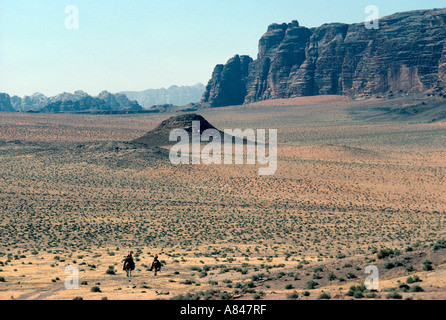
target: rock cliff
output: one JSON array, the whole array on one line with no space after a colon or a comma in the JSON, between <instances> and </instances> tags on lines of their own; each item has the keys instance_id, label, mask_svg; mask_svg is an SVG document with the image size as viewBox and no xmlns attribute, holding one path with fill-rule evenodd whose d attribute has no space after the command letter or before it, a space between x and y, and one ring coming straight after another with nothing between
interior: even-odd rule
<instances>
[{"instance_id":1,"label":"rock cliff","mask_svg":"<svg viewBox=\"0 0 446 320\"><path fill-rule=\"evenodd\" d=\"M330 94L354 96L370 96L395 92L421 92L433 90L442 91L446 85L446 9L434 9L398 13L379 19L379 29L367 29L364 23L349 24L337 23L325 24L316 28L301 27L297 21L270 25L259 41L257 59L236 55L225 64L216 66L201 101L203 105L212 107L234 105L271 99Z\"/></svg>"}]
</instances>

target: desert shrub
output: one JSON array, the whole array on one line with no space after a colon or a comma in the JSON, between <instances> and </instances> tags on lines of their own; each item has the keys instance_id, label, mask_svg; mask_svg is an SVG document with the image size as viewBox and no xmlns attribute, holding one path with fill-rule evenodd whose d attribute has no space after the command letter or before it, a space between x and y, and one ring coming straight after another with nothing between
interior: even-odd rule
<instances>
[{"instance_id":1,"label":"desert shrub","mask_svg":"<svg viewBox=\"0 0 446 320\"><path fill-rule=\"evenodd\" d=\"M311 280L307 282L305 288L308 289L314 289L318 284L318 283L312 280Z\"/></svg>"},{"instance_id":2,"label":"desert shrub","mask_svg":"<svg viewBox=\"0 0 446 320\"><path fill-rule=\"evenodd\" d=\"M410 267L409 265L406 269L406 271L411 272L415 270L414 266L412 264Z\"/></svg>"},{"instance_id":3,"label":"desert shrub","mask_svg":"<svg viewBox=\"0 0 446 320\"><path fill-rule=\"evenodd\" d=\"M193 284L196 282L193 280L187 279L184 281L180 282L180 284L184 284L189 285Z\"/></svg>"},{"instance_id":4,"label":"desert shrub","mask_svg":"<svg viewBox=\"0 0 446 320\"><path fill-rule=\"evenodd\" d=\"M293 288L293 285L291 284L286 284L285 286L285 290L286 288L288 290Z\"/></svg>"},{"instance_id":5,"label":"desert shrub","mask_svg":"<svg viewBox=\"0 0 446 320\"><path fill-rule=\"evenodd\" d=\"M379 250L377 254L377 258L379 259L383 259L389 256L394 254L394 251L391 249L387 248L383 248Z\"/></svg>"},{"instance_id":6,"label":"desert shrub","mask_svg":"<svg viewBox=\"0 0 446 320\"><path fill-rule=\"evenodd\" d=\"M106 271L106 274L115 275L116 273L114 269L114 266L112 265L110 265Z\"/></svg>"},{"instance_id":7,"label":"desert shrub","mask_svg":"<svg viewBox=\"0 0 446 320\"><path fill-rule=\"evenodd\" d=\"M395 267L403 266L403 263L401 261L397 260L396 259L393 263Z\"/></svg>"},{"instance_id":8,"label":"desert shrub","mask_svg":"<svg viewBox=\"0 0 446 320\"><path fill-rule=\"evenodd\" d=\"M290 293L289 292L286 296L288 300L296 300L298 298L298 294L295 290L294 292Z\"/></svg>"},{"instance_id":9,"label":"desert shrub","mask_svg":"<svg viewBox=\"0 0 446 320\"><path fill-rule=\"evenodd\" d=\"M377 296L378 295L374 292L371 292L367 294L366 293L365 297L370 299L371 298L376 298Z\"/></svg>"},{"instance_id":10,"label":"desert shrub","mask_svg":"<svg viewBox=\"0 0 446 320\"><path fill-rule=\"evenodd\" d=\"M207 265L204 265L202 269L203 269L203 271L207 272L208 271L212 268L211 267Z\"/></svg>"},{"instance_id":11,"label":"desert shrub","mask_svg":"<svg viewBox=\"0 0 446 320\"><path fill-rule=\"evenodd\" d=\"M391 269L395 267L394 263L393 263L389 261L390 262L386 262L384 265L384 268L387 269Z\"/></svg>"},{"instance_id":12,"label":"desert shrub","mask_svg":"<svg viewBox=\"0 0 446 320\"><path fill-rule=\"evenodd\" d=\"M258 293L255 293L253 297L255 300L261 299L262 295L259 291Z\"/></svg>"},{"instance_id":13,"label":"desert shrub","mask_svg":"<svg viewBox=\"0 0 446 320\"><path fill-rule=\"evenodd\" d=\"M408 277L406 281L406 283L410 284L415 282L419 282L422 280L416 275L412 276L414 277L410 276Z\"/></svg>"},{"instance_id":14,"label":"desert shrub","mask_svg":"<svg viewBox=\"0 0 446 320\"><path fill-rule=\"evenodd\" d=\"M355 273L350 272L346 274L346 277L349 279L353 279L358 277L354 274Z\"/></svg>"},{"instance_id":15,"label":"desert shrub","mask_svg":"<svg viewBox=\"0 0 446 320\"><path fill-rule=\"evenodd\" d=\"M363 293L368 290L364 284L359 284L361 285L355 285L351 286L348 292L347 293L348 296L352 296L356 298L361 298L363 297Z\"/></svg>"},{"instance_id":16,"label":"desert shrub","mask_svg":"<svg viewBox=\"0 0 446 320\"><path fill-rule=\"evenodd\" d=\"M409 291L412 292L424 292L424 290L421 286L417 285L414 285L410 287Z\"/></svg>"},{"instance_id":17,"label":"desert shrub","mask_svg":"<svg viewBox=\"0 0 446 320\"><path fill-rule=\"evenodd\" d=\"M200 297L201 296L197 294L187 293L185 294L179 294L175 296L172 297L171 300L198 300Z\"/></svg>"},{"instance_id":18,"label":"desert shrub","mask_svg":"<svg viewBox=\"0 0 446 320\"><path fill-rule=\"evenodd\" d=\"M392 291L394 292L391 292L388 294L386 296L387 299L402 299L402 296L398 293L396 291Z\"/></svg>"},{"instance_id":19,"label":"desert shrub","mask_svg":"<svg viewBox=\"0 0 446 320\"><path fill-rule=\"evenodd\" d=\"M2 276L0 276L0 282L5 282L5 278Z\"/></svg>"},{"instance_id":20,"label":"desert shrub","mask_svg":"<svg viewBox=\"0 0 446 320\"><path fill-rule=\"evenodd\" d=\"M313 271L315 272L313 273L323 272L323 267L321 266L316 267Z\"/></svg>"},{"instance_id":21,"label":"desert shrub","mask_svg":"<svg viewBox=\"0 0 446 320\"><path fill-rule=\"evenodd\" d=\"M263 276L263 274L255 274L251 276L251 280L254 281L256 281L260 280Z\"/></svg>"},{"instance_id":22,"label":"desert shrub","mask_svg":"<svg viewBox=\"0 0 446 320\"><path fill-rule=\"evenodd\" d=\"M219 298L220 296L220 299L224 300L228 300L232 298L231 294L225 291L221 293L220 292Z\"/></svg>"},{"instance_id":23,"label":"desert shrub","mask_svg":"<svg viewBox=\"0 0 446 320\"><path fill-rule=\"evenodd\" d=\"M328 277L329 282L330 281L333 281L337 279L336 275L332 272L331 272Z\"/></svg>"},{"instance_id":24,"label":"desert shrub","mask_svg":"<svg viewBox=\"0 0 446 320\"><path fill-rule=\"evenodd\" d=\"M433 270L432 262L429 260L425 260L423 263L423 269L424 271L428 271Z\"/></svg>"},{"instance_id":25,"label":"desert shrub","mask_svg":"<svg viewBox=\"0 0 446 320\"><path fill-rule=\"evenodd\" d=\"M329 293L323 292L319 295L318 299L331 299L331 297Z\"/></svg>"},{"instance_id":26,"label":"desert shrub","mask_svg":"<svg viewBox=\"0 0 446 320\"><path fill-rule=\"evenodd\" d=\"M387 288L383 288L382 291L385 292L392 292L397 290L397 288L395 287L389 287Z\"/></svg>"},{"instance_id":27,"label":"desert shrub","mask_svg":"<svg viewBox=\"0 0 446 320\"><path fill-rule=\"evenodd\" d=\"M230 271L230 269L226 267L222 268L219 272L221 274L226 273ZM239 269L236 269L234 270L240 272L241 271L240 267Z\"/></svg>"},{"instance_id":28,"label":"desert shrub","mask_svg":"<svg viewBox=\"0 0 446 320\"><path fill-rule=\"evenodd\" d=\"M405 292L409 291L410 287L406 284L402 283L404 284L401 284L398 286L401 291Z\"/></svg>"},{"instance_id":29,"label":"desert shrub","mask_svg":"<svg viewBox=\"0 0 446 320\"><path fill-rule=\"evenodd\" d=\"M443 248L446 248L446 239L441 239L437 241L433 246L433 251L436 251Z\"/></svg>"},{"instance_id":30,"label":"desert shrub","mask_svg":"<svg viewBox=\"0 0 446 320\"><path fill-rule=\"evenodd\" d=\"M91 292L102 292L100 288L97 286L95 286L91 288Z\"/></svg>"},{"instance_id":31,"label":"desert shrub","mask_svg":"<svg viewBox=\"0 0 446 320\"><path fill-rule=\"evenodd\" d=\"M76 297L72 299L75 300L79 301L83 300L83 298L79 296Z\"/></svg>"},{"instance_id":32,"label":"desert shrub","mask_svg":"<svg viewBox=\"0 0 446 320\"><path fill-rule=\"evenodd\" d=\"M192 266L191 265L190 270L200 272L203 270L199 267L197 266Z\"/></svg>"}]
</instances>

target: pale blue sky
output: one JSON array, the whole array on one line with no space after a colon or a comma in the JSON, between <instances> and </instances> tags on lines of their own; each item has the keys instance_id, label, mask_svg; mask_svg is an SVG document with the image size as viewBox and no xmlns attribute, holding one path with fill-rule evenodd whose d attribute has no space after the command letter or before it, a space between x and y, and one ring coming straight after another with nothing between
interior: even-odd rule
<instances>
[{"instance_id":1,"label":"pale blue sky","mask_svg":"<svg viewBox=\"0 0 446 320\"><path fill-rule=\"evenodd\" d=\"M380 17L401 11L446 7L446 0L381 0L377 1L347 0L332 1L314 0L278 0L274 1L254 0L132 0L123 1L106 0L0 0L0 92L21 96L39 92L49 95L81 89L95 96L102 90L113 92L165 87L172 85L192 85L198 82L207 83L216 64L225 62L235 54L247 54L255 58L259 39L269 24L298 20L301 26L315 27L324 23L337 22L351 23L364 21L367 16L364 10L367 5L377 5ZM69 30L65 28L65 8L69 5L75 5L79 10L79 30Z\"/></svg>"}]
</instances>

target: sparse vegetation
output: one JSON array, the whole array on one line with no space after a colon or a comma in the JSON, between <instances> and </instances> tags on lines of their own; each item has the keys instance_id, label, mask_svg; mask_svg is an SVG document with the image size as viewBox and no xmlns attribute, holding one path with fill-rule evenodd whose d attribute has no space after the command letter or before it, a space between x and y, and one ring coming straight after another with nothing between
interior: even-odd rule
<instances>
[{"instance_id":1,"label":"sparse vegetation","mask_svg":"<svg viewBox=\"0 0 446 320\"><path fill-rule=\"evenodd\" d=\"M395 291L391 291L393 292L388 293L386 296L387 299L402 299L402 295Z\"/></svg>"},{"instance_id":2,"label":"sparse vegetation","mask_svg":"<svg viewBox=\"0 0 446 320\"><path fill-rule=\"evenodd\" d=\"M433 294L423 274L423 288L412 284L422 280L412 273L427 271L430 277L442 268L446 219L444 194L446 188L444 160L446 153L442 138L444 127L424 124L402 124L388 125L354 122L347 116L343 107L278 107L277 118L264 118L246 109L237 109L241 116L236 119L226 110L206 110L216 125L239 127L275 126L280 130L278 174L266 179L259 177L255 166L225 165L172 166L167 159L168 150L136 147L119 141L128 141L142 135L168 115L110 116L62 115L7 114L0 120L0 211L8 214L0 223L0 237L5 240L0 249L1 283L7 289L1 298L10 298L12 290L24 298L28 292L16 283L34 284L37 271L45 273L44 286L62 286L64 267L72 263L78 266L82 281L79 291L64 292L68 298L100 299L95 290L105 291L109 300L119 297L203 299L263 298L317 299L326 286L348 288L362 279L366 264L382 265L386 276L407 277L406 285L385 293L400 294L406 290L412 296ZM126 278L119 263L128 250L134 250L137 269L133 278ZM157 278L147 271L155 252L163 257L163 268ZM360 287L348 291L347 296L355 298L376 298L377 294ZM265 107L257 112L270 112Z\"/></svg>"},{"instance_id":3,"label":"sparse vegetation","mask_svg":"<svg viewBox=\"0 0 446 320\"><path fill-rule=\"evenodd\" d=\"M410 284L415 282L419 282L422 280L416 275L412 276L409 276L406 281L406 283Z\"/></svg>"},{"instance_id":4,"label":"sparse vegetation","mask_svg":"<svg viewBox=\"0 0 446 320\"><path fill-rule=\"evenodd\" d=\"M329 293L323 292L319 295L318 299L331 299L331 295Z\"/></svg>"},{"instance_id":5,"label":"sparse vegetation","mask_svg":"<svg viewBox=\"0 0 446 320\"><path fill-rule=\"evenodd\" d=\"M308 289L314 289L318 284L318 283L312 280L311 280L307 282L305 288Z\"/></svg>"},{"instance_id":6,"label":"sparse vegetation","mask_svg":"<svg viewBox=\"0 0 446 320\"><path fill-rule=\"evenodd\" d=\"M429 271L433 270L432 262L430 260L427 260L423 261L423 270L425 271Z\"/></svg>"}]
</instances>

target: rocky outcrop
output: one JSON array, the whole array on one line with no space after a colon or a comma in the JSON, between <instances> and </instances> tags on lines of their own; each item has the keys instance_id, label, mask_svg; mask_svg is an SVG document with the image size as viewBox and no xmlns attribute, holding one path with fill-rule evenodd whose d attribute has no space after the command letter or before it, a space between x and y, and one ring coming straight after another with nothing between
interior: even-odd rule
<instances>
[{"instance_id":1,"label":"rocky outcrop","mask_svg":"<svg viewBox=\"0 0 446 320\"><path fill-rule=\"evenodd\" d=\"M57 100L49 103L42 108L40 112L48 113L71 112L96 111L111 111L112 109L104 100L87 95L76 99Z\"/></svg>"},{"instance_id":2,"label":"rocky outcrop","mask_svg":"<svg viewBox=\"0 0 446 320\"><path fill-rule=\"evenodd\" d=\"M48 97L40 93L34 93L33 95L29 96L25 96L21 98L17 96L16 95L11 97L11 102L16 110L19 111L36 111L42 108L48 101Z\"/></svg>"},{"instance_id":3,"label":"rocky outcrop","mask_svg":"<svg viewBox=\"0 0 446 320\"><path fill-rule=\"evenodd\" d=\"M206 90L202 98L204 102L210 102L213 107L242 104L247 93L246 89L249 72L249 65L254 61L250 57L237 55L232 58L224 65L217 65L214 70L211 79L206 87Z\"/></svg>"},{"instance_id":4,"label":"rocky outcrop","mask_svg":"<svg viewBox=\"0 0 446 320\"><path fill-rule=\"evenodd\" d=\"M132 141L133 143L140 144L147 146L158 146L171 145L177 143L175 142L169 141L169 136L172 131L176 129L182 129L186 130L190 135L191 131L192 133L193 121L198 121L200 125L200 134L204 131L208 129L217 129L212 125L204 118L200 115L192 113L193 114L185 114L177 116L173 116L163 121L154 129L148 132L143 136L137 139Z\"/></svg>"},{"instance_id":5,"label":"rocky outcrop","mask_svg":"<svg viewBox=\"0 0 446 320\"><path fill-rule=\"evenodd\" d=\"M11 103L11 99L9 95L5 93L0 93L0 112L14 112L16 111L13 107Z\"/></svg>"},{"instance_id":6,"label":"rocky outcrop","mask_svg":"<svg viewBox=\"0 0 446 320\"><path fill-rule=\"evenodd\" d=\"M325 24L316 28L301 27L297 21L270 25L259 42L257 59L236 55L224 65L217 65L202 97L202 104L213 107L240 104L272 99L331 94L354 96L369 96L394 92L420 92L432 90L443 90L446 84L446 9L434 9L398 13L379 19L379 29L367 29L363 23L351 24L335 23Z\"/></svg>"},{"instance_id":7,"label":"rocky outcrop","mask_svg":"<svg viewBox=\"0 0 446 320\"><path fill-rule=\"evenodd\" d=\"M135 101L130 101L125 94L120 93L114 94L111 93L107 91L103 91L96 97L104 101L107 105L111 107L111 110L130 110L134 111L138 110L142 110L142 107Z\"/></svg>"}]
</instances>

